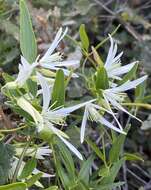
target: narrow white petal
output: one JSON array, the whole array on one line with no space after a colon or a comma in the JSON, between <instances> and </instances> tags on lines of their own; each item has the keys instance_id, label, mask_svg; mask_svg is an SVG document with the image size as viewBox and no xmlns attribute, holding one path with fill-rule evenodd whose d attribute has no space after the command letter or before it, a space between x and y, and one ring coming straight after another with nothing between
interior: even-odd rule
<instances>
[{"instance_id":1,"label":"narrow white petal","mask_svg":"<svg viewBox=\"0 0 151 190\"><path fill-rule=\"evenodd\" d=\"M40 61L40 62L45 60L48 56L52 54L52 53L57 47L60 42L64 37L66 34L68 30L68 29L67 27L62 35L62 28L60 28L56 35L54 40L47 51L44 55Z\"/></svg>"},{"instance_id":2,"label":"narrow white petal","mask_svg":"<svg viewBox=\"0 0 151 190\"><path fill-rule=\"evenodd\" d=\"M67 134L60 130L54 127L52 123L48 122L50 123L47 123L47 125L51 131L55 134L59 135L65 138L69 139L69 136Z\"/></svg>"},{"instance_id":3,"label":"narrow white petal","mask_svg":"<svg viewBox=\"0 0 151 190\"><path fill-rule=\"evenodd\" d=\"M57 70L62 69L62 71L63 71L65 76L69 76L71 73L72 72L68 70L63 68L56 67L50 64L43 64L43 66L42 64L43 68L45 68L57 71ZM77 74L73 73L72 74L71 76L74 78L78 78L79 76Z\"/></svg>"},{"instance_id":4,"label":"narrow white petal","mask_svg":"<svg viewBox=\"0 0 151 190\"><path fill-rule=\"evenodd\" d=\"M117 63L120 59L123 54L123 52L119 53L112 61L112 63Z\"/></svg>"},{"instance_id":5,"label":"narrow white petal","mask_svg":"<svg viewBox=\"0 0 151 190\"><path fill-rule=\"evenodd\" d=\"M110 62L112 58L113 48L114 43L112 38L110 34L109 36L111 45L110 46L108 54L106 59L105 66L105 67L108 66L108 65Z\"/></svg>"},{"instance_id":6,"label":"narrow white petal","mask_svg":"<svg viewBox=\"0 0 151 190\"><path fill-rule=\"evenodd\" d=\"M124 131L116 127L109 122L103 117L102 117L97 121L104 125L116 131L117 132L124 134L126 134Z\"/></svg>"},{"instance_id":7,"label":"narrow white petal","mask_svg":"<svg viewBox=\"0 0 151 190\"><path fill-rule=\"evenodd\" d=\"M50 90L49 86L46 80L41 74L37 72L37 77L41 86L42 90L43 100L43 105L42 112L46 112L48 108L49 107L51 94L49 93L51 93Z\"/></svg>"},{"instance_id":8,"label":"narrow white petal","mask_svg":"<svg viewBox=\"0 0 151 190\"><path fill-rule=\"evenodd\" d=\"M45 173L41 171L36 168L35 168L32 173L35 174L42 173L43 174L42 177L45 178L55 177L56 176L51 174Z\"/></svg>"},{"instance_id":9,"label":"narrow white petal","mask_svg":"<svg viewBox=\"0 0 151 190\"><path fill-rule=\"evenodd\" d=\"M15 83L16 81L19 87L20 85L20 87L24 85L26 81L30 76L31 75L34 68L35 67L37 66L34 64L29 64L27 60L22 56L21 57L21 64L19 64L19 72L17 77L15 81Z\"/></svg>"},{"instance_id":10,"label":"narrow white petal","mask_svg":"<svg viewBox=\"0 0 151 190\"><path fill-rule=\"evenodd\" d=\"M50 156L50 153L52 153L52 150L48 147L50 146L46 146L44 147L38 147L37 151L36 149L36 153L35 157L38 159L46 159L42 156Z\"/></svg>"},{"instance_id":11,"label":"narrow white petal","mask_svg":"<svg viewBox=\"0 0 151 190\"><path fill-rule=\"evenodd\" d=\"M73 66L74 68L75 65L79 65L80 61L76 60L67 60L65 61L55 62L50 65L57 67L55 66L62 67L62 66L65 67L72 67Z\"/></svg>"},{"instance_id":12,"label":"narrow white petal","mask_svg":"<svg viewBox=\"0 0 151 190\"><path fill-rule=\"evenodd\" d=\"M81 126L80 136L80 140L82 144L84 142L85 130L87 122L88 116L88 111L86 107L84 113L84 114Z\"/></svg>"},{"instance_id":13,"label":"narrow white petal","mask_svg":"<svg viewBox=\"0 0 151 190\"><path fill-rule=\"evenodd\" d=\"M76 110L81 108L82 107L83 107L92 102L96 101L96 99L94 99L83 103L81 103L77 105L65 108L62 108L58 110L54 111L55 112L58 114L60 114L66 116L70 114L72 112Z\"/></svg>"},{"instance_id":14,"label":"narrow white petal","mask_svg":"<svg viewBox=\"0 0 151 190\"><path fill-rule=\"evenodd\" d=\"M80 152L68 141L61 136L59 135L58 137L62 140L71 151L81 160L83 160L83 158Z\"/></svg>"},{"instance_id":15,"label":"narrow white petal","mask_svg":"<svg viewBox=\"0 0 151 190\"><path fill-rule=\"evenodd\" d=\"M115 42L114 45L112 55L112 60L113 60L117 53L117 44Z\"/></svg>"},{"instance_id":16,"label":"narrow white petal","mask_svg":"<svg viewBox=\"0 0 151 190\"><path fill-rule=\"evenodd\" d=\"M123 92L133 88L135 88L140 84L144 82L147 78L147 75L144 76L138 79L132 81L128 81L120 86L116 87L110 90L113 92L117 92L115 93L119 92Z\"/></svg>"},{"instance_id":17,"label":"narrow white petal","mask_svg":"<svg viewBox=\"0 0 151 190\"><path fill-rule=\"evenodd\" d=\"M22 56L21 57L21 62L24 67L26 67L30 66L30 65L26 59Z\"/></svg>"},{"instance_id":18,"label":"narrow white petal","mask_svg":"<svg viewBox=\"0 0 151 190\"><path fill-rule=\"evenodd\" d=\"M109 103L110 99L110 97L105 94L103 94L103 96L105 100L110 111L110 113L113 117L117 123L120 129L123 130L122 126L121 125L115 115L111 108ZM112 99L112 98L111 97L111 99Z\"/></svg>"},{"instance_id":19,"label":"narrow white petal","mask_svg":"<svg viewBox=\"0 0 151 190\"><path fill-rule=\"evenodd\" d=\"M108 75L110 76L111 75L121 75L129 72L134 66L137 62L134 62L120 67L118 68L116 68L110 71L108 71Z\"/></svg>"},{"instance_id":20,"label":"narrow white petal","mask_svg":"<svg viewBox=\"0 0 151 190\"><path fill-rule=\"evenodd\" d=\"M113 98L109 98L110 103L116 108L126 113L140 122L142 122L140 119L133 115L129 112L123 107L114 99Z\"/></svg>"},{"instance_id":21,"label":"narrow white petal","mask_svg":"<svg viewBox=\"0 0 151 190\"><path fill-rule=\"evenodd\" d=\"M51 126L51 130L63 141L66 145L79 159L83 160L83 158L80 152L70 143L59 134L55 127Z\"/></svg>"}]
</instances>

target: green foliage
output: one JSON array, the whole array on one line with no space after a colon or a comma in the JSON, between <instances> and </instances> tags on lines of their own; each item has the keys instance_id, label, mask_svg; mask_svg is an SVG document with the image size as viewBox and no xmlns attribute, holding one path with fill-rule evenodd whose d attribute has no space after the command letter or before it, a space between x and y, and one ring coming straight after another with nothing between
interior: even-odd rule
<instances>
[{"instance_id":1,"label":"green foliage","mask_svg":"<svg viewBox=\"0 0 151 190\"><path fill-rule=\"evenodd\" d=\"M36 168L37 162L35 158L32 158L28 161L27 162L24 167L20 176L18 177L21 179L27 178L27 177L31 175L33 170Z\"/></svg>"},{"instance_id":2,"label":"green foliage","mask_svg":"<svg viewBox=\"0 0 151 190\"><path fill-rule=\"evenodd\" d=\"M25 2L25 0L20 0L20 47L23 55L29 62L30 63L34 62L37 56L37 46L35 37L31 22L31 21L29 13L27 6Z\"/></svg>"},{"instance_id":3,"label":"green foliage","mask_svg":"<svg viewBox=\"0 0 151 190\"><path fill-rule=\"evenodd\" d=\"M85 27L84 23L83 25L82 23L79 30L80 38L80 39L82 43L82 48L87 51L88 51L89 45L89 39L86 32Z\"/></svg>"},{"instance_id":4,"label":"green foliage","mask_svg":"<svg viewBox=\"0 0 151 190\"><path fill-rule=\"evenodd\" d=\"M59 107L64 105L65 101L65 83L64 74L62 70L58 70L56 75L55 82L53 87L52 96L52 109Z\"/></svg>"},{"instance_id":5,"label":"green foliage","mask_svg":"<svg viewBox=\"0 0 151 190\"><path fill-rule=\"evenodd\" d=\"M9 171L11 167L11 164L13 160L14 152L15 154L13 147L11 145L5 144L1 141L0 144L0 156L1 154L0 159L0 184L5 184L7 182L9 175Z\"/></svg>"},{"instance_id":6,"label":"green foliage","mask_svg":"<svg viewBox=\"0 0 151 190\"><path fill-rule=\"evenodd\" d=\"M36 82L30 79L28 79L27 82L27 86L30 93L35 97L37 94L38 86Z\"/></svg>"},{"instance_id":7,"label":"green foliage","mask_svg":"<svg viewBox=\"0 0 151 190\"><path fill-rule=\"evenodd\" d=\"M104 67L103 66L98 68L95 76L94 77L96 89L96 90L100 91L99 90L103 89L103 90L108 88L109 86L109 82L108 78L107 73Z\"/></svg>"},{"instance_id":8,"label":"green foliage","mask_svg":"<svg viewBox=\"0 0 151 190\"><path fill-rule=\"evenodd\" d=\"M27 187L30 187L36 183L36 181L37 181L41 178L43 174L41 173L37 173L39 174L36 174L26 180Z\"/></svg>"},{"instance_id":9,"label":"green foliage","mask_svg":"<svg viewBox=\"0 0 151 190\"><path fill-rule=\"evenodd\" d=\"M118 161L120 156L121 156L121 153L123 146L126 136L126 135L121 134L117 137L116 138L113 143L110 151L109 154L110 163L113 163ZM125 130L125 132L128 132L130 128L130 126L128 126Z\"/></svg>"},{"instance_id":10,"label":"green foliage","mask_svg":"<svg viewBox=\"0 0 151 190\"><path fill-rule=\"evenodd\" d=\"M26 190L27 186L26 187L26 183L19 182L17 183L13 183L8 185L0 186L0 190Z\"/></svg>"},{"instance_id":11,"label":"green foliage","mask_svg":"<svg viewBox=\"0 0 151 190\"><path fill-rule=\"evenodd\" d=\"M137 78L137 72L138 64L136 63L132 69L118 80L118 75L112 78L108 73L116 68L120 70L120 60L114 60L116 64L108 70L105 66L102 60L102 53L106 48L98 50L109 38L103 38L94 33L89 38L88 34L98 28L96 15L90 19L95 26L91 31L87 26L87 32L85 25L81 23L79 31L80 41L79 42L68 36L80 50L80 59L76 51L72 59L76 61L81 59L83 62L83 68L78 68L79 79L72 79L74 83L70 82L72 71L66 79L63 72L60 68L61 64L63 58L56 53L52 54L48 58L53 67L57 61L57 67L53 71L42 68L42 63L36 60L37 55L37 45L28 8L25 0L20 0L20 47L23 55L29 63L33 63L35 60L39 63L36 67L31 79L28 78L23 86L19 88L15 82L16 76L10 75L6 73L2 73L5 83L10 85L15 84L15 88L7 89L7 85L2 88L3 94L7 96L8 100L6 103L6 116L10 111L13 116L12 128L5 129L1 128L1 136L5 143L8 137L4 132L11 133L10 143L12 142L14 147L20 148L24 146L27 139L30 143L30 147L27 146L27 151L33 146L36 150L31 153L33 158L29 159L30 154L16 154L11 146L1 142L0 147L0 185L0 190L24 190L36 185L47 190L57 190L61 189L70 190L87 190L93 189L110 190L122 186L125 182L119 182L118 174L125 161L144 161L139 154L125 153L124 146L126 135L121 134L117 134L108 129L101 130L94 127L103 119L113 123L110 119L114 118L102 94L103 91L117 85L121 85L130 80ZM58 110L66 105L73 105L72 103L80 103L85 101L95 99L94 104L96 104L96 115L90 115L91 106L86 114L89 120L95 121L92 126L94 128L88 131L90 135L85 139L84 144L80 144L79 138L79 134L74 134L78 131L72 129L76 126L79 126L82 119L81 110L67 119L62 110L60 114ZM16 73L16 68L13 64L14 70L11 69L9 63L14 64L13 61L20 54L16 47L19 40L18 35L18 26L9 20L1 22L3 29L9 36L4 44L3 35L0 35L0 52L4 51L0 59L0 64L4 66L8 66L10 70ZM72 6L73 15L65 15L65 21L68 16L74 17L77 15L87 15L88 11L95 5L88 0L78 0L76 3L72 0L58 0L57 6L62 9L66 6L67 11ZM60 16L64 15L56 6L48 17L48 21L51 21L56 29L60 24ZM146 90L146 84L143 83L135 89L135 103L144 101ZM76 149L78 147L82 155L84 160L82 161L72 155L65 142L71 136L70 142L75 144ZM43 173L41 171L34 175L33 171L37 166L41 169L48 173L54 174L54 179L50 181L49 187L45 188L45 182L42 178ZM8 176L12 161L14 156L21 161L15 177ZM56 0L51 1L47 0L41 1L32 1L35 6L44 6L47 10L50 5L56 5ZM46 27L40 27L41 32L45 28L44 34L51 34L46 29L54 29L48 27L42 14L38 19L41 24ZM51 145L51 153L48 159L41 160L37 162L38 156L48 157L43 146ZM123 92L119 94L115 90L115 99L124 106L125 94ZM37 79L36 71L41 73L46 82L41 85ZM68 49L61 46L67 45L63 42L59 47L56 41L51 43L60 51ZM47 99L47 94L42 100L41 92L48 91L47 87L50 89L51 99ZM17 100L22 97L25 101L23 104L27 111L20 107ZM44 99L46 99L48 104L50 105L50 109L44 111L43 106ZM26 69L26 65L23 64L19 66L19 70L23 69L28 77L28 70L30 67ZM68 103L65 103L65 94L67 84L69 85L67 88L70 92L67 96ZM111 105L110 108L115 112L115 116L120 113L116 112L118 106ZM5 8L5 2L0 7L0 17ZM100 106L109 111L98 110ZM130 125L123 130L128 133ZM113 36L119 26L111 33ZM81 58L81 52L83 53L84 61ZM86 128L92 124L87 122ZM37 41L44 40L41 36ZM91 52L90 44L94 45ZM116 53L116 47L113 52L109 55ZM67 54L66 62L70 59ZM94 44L100 40L102 41L96 45ZM13 182L17 182L7 185L2 185ZM77 87L77 94L74 92ZM23 170L20 164L24 165ZM5 120L4 125L7 120L7 115ZM18 170L22 170L20 175ZM85 84L88 83L88 89ZM25 126L25 129L19 129ZM55 39L60 37L59 34ZM85 23L89 23L88 19ZM47 82L49 86L45 86ZM123 19L124 23L127 20ZM14 17L16 18L16 11ZM29 107L29 111L26 102ZM11 112L8 108L11 108Z\"/></svg>"},{"instance_id":12,"label":"green foliage","mask_svg":"<svg viewBox=\"0 0 151 190\"><path fill-rule=\"evenodd\" d=\"M90 156L82 165L81 169L80 169L78 178L80 181L88 186L89 186L89 182L90 174L89 172L90 170L95 157L94 156Z\"/></svg>"}]
</instances>

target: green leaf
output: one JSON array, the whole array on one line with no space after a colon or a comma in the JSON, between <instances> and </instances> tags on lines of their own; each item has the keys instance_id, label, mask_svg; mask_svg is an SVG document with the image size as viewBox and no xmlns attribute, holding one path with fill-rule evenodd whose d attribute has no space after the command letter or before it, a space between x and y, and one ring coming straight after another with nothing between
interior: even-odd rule
<instances>
[{"instance_id":1,"label":"green leaf","mask_svg":"<svg viewBox=\"0 0 151 190\"><path fill-rule=\"evenodd\" d=\"M60 157L63 162L65 166L65 167L70 175L70 177L74 179L75 177L75 167L73 159L70 152L62 142L58 139L57 141L57 145L59 149Z\"/></svg>"},{"instance_id":2,"label":"green leaf","mask_svg":"<svg viewBox=\"0 0 151 190\"><path fill-rule=\"evenodd\" d=\"M105 89L107 89L109 86L109 82L106 70L102 65L101 67L99 67L94 77L95 81L96 90Z\"/></svg>"},{"instance_id":3,"label":"green leaf","mask_svg":"<svg viewBox=\"0 0 151 190\"><path fill-rule=\"evenodd\" d=\"M27 186L26 187L26 183L20 182L11 184L8 185L0 186L0 190L26 190Z\"/></svg>"},{"instance_id":4,"label":"green leaf","mask_svg":"<svg viewBox=\"0 0 151 190\"><path fill-rule=\"evenodd\" d=\"M82 46L84 50L88 51L89 45L89 39L86 32L85 27L85 25L83 24L81 24L79 31L81 42L82 42Z\"/></svg>"},{"instance_id":5,"label":"green leaf","mask_svg":"<svg viewBox=\"0 0 151 190\"><path fill-rule=\"evenodd\" d=\"M59 177L62 183L64 188L66 189L64 190L68 190L70 186L70 185L72 182L70 178L65 171L65 170L62 166L58 158L57 161L56 166L57 170L57 174Z\"/></svg>"},{"instance_id":6,"label":"green leaf","mask_svg":"<svg viewBox=\"0 0 151 190\"><path fill-rule=\"evenodd\" d=\"M56 78L54 84L52 94L52 109L54 109L58 107L63 106L65 102L65 87L64 74L62 70L60 70L62 69L58 70L56 74Z\"/></svg>"},{"instance_id":7,"label":"green leaf","mask_svg":"<svg viewBox=\"0 0 151 190\"><path fill-rule=\"evenodd\" d=\"M134 161L144 161L143 158L139 155L128 153L124 153L124 156L125 160Z\"/></svg>"},{"instance_id":8,"label":"green leaf","mask_svg":"<svg viewBox=\"0 0 151 190\"><path fill-rule=\"evenodd\" d=\"M144 82L137 86L135 90L135 102L143 102L146 90L146 81L144 81Z\"/></svg>"},{"instance_id":9,"label":"green leaf","mask_svg":"<svg viewBox=\"0 0 151 190\"><path fill-rule=\"evenodd\" d=\"M7 180L9 175L9 171L11 168L11 163L13 160L13 155L15 154L14 149L11 145L5 144L2 142L0 142L0 156L1 154L0 159L0 183L1 185L5 184Z\"/></svg>"},{"instance_id":10,"label":"green leaf","mask_svg":"<svg viewBox=\"0 0 151 190\"><path fill-rule=\"evenodd\" d=\"M104 66L104 64L101 58L95 48L92 46L92 51L95 62L100 66Z\"/></svg>"},{"instance_id":11,"label":"green leaf","mask_svg":"<svg viewBox=\"0 0 151 190\"><path fill-rule=\"evenodd\" d=\"M112 167L111 166L109 173L108 172L109 175L108 176L103 178L101 181L100 185L107 185L114 182L115 179L119 171L125 160L126 159L120 159L122 160L118 160L116 163L115 161Z\"/></svg>"},{"instance_id":12,"label":"green leaf","mask_svg":"<svg viewBox=\"0 0 151 190\"><path fill-rule=\"evenodd\" d=\"M20 176L19 175L19 179L23 179L31 175L33 170L36 168L37 163L35 158L31 158L29 161L28 160L24 167Z\"/></svg>"},{"instance_id":13,"label":"green leaf","mask_svg":"<svg viewBox=\"0 0 151 190\"><path fill-rule=\"evenodd\" d=\"M9 73L4 73L3 71L2 75L3 79L4 77L5 83L10 82L14 80L14 77L13 76L8 74Z\"/></svg>"},{"instance_id":14,"label":"green leaf","mask_svg":"<svg viewBox=\"0 0 151 190\"><path fill-rule=\"evenodd\" d=\"M42 177L43 173L40 173L36 174L31 177L27 180L26 181L27 187L30 187L35 184L36 180L37 181Z\"/></svg>"},{"instance_id":15,"label":"green leaf","mask_svg":"<svg viewBox=\"0 0 151 190\"><path fill-rule=\"evenodd\" d=\"M31 20L27 6L24 0L20 0L20 47L23 55L27 60L30 63L34 62L37 56L37 46L35 37L34 32L32 26Z\"/></svg>"},{"instance_id":16,"label":"green leaf","mask_svg":"<svg viewBox=\"0 0 151 190\"><path fill-rule=\"evenodd\" d=\"M112 149L111 147L109 154L109 159L111 165L112 163L118 161L121 153L121 150L123 146L126 136L127 135L121 134L115 139L115 140L112 145ZM130 128L130 126L128 126L125 130L125 132L128 132Z\"/></svg>"},{"instance_id":17,"label":"green leaf","mask_svg":"<svg viewBox=\"0 0 151 190\"><path fill-rule=\"evenodd\" d=\"M110 169L110 168L104 166L102 167L101 167L99 172L99 176L103 177L107 177L109 175Z\"/></svg>"},{"instance_id":18,"label":"green leaf","mask_svg":"<svg viewBox=\"0 0 151 190\"><path fill-rule=\"evenodd\" d=\"M81 170L80 170L78 178L80 178L78 179L88 185L90 172L90 169L92 165L94 158L93 154L92 156L91 156L86 160L82 166Z\"/></svg>"},{"instance_id":19,"label":"green leaf","mask_svg":"<svg viewBox=\"0 0 151 190\"><path fill-rule=\"evenodd\" d=\"M34 81L30 79L28 79L27 82L27 86L30 93L35 97L37 94L38 87L37 82Z\"/></svg>"},{"instance_id":20,"label":"green leaf","mask_svg":"<svg viewBox=\"0 0 151 190\"><path fill-rule=\"evenodd\" d=\"M104 156L100 149L96 146L96 144L89 139L86 139L86 141L89 145L91 148L102 161L104 161Z\"/></svg>"}]
</instances>

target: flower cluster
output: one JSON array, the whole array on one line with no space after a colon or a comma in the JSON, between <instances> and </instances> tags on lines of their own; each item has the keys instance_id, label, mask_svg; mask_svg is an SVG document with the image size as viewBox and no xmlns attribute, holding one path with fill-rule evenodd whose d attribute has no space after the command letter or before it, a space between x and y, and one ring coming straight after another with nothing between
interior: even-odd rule
<instances>
[{"instance_id":1,"label":"flower cluster","mask_svg":"<svg viewBox=\"0 0 151 190\"><path fill-rule=\"evenodd\" d=\"M117 118L116 114L116 110L120 110L137 119L137 118L127 111L122 105L125 99L126 95L125 91L135 88L140 84L146 80L147 76L144 76L138 79L131 81L128 80L119 86L119 81L122 81L123 74L127 74L138 62L134 62L123 66L122 67L120 59L123 53L123 52L117 54L117 45L114 41L110 35L109 36L111 45L106 59L105 63L97 68L99 70L103 70L104 76L99 76L97 73L97 77L106 78L104 82L108 84L106 85L103 84L103 88L99 83L97 86L98 95L91 100L74 106L68 107L64 107L64 106L52 109L51 101L52 87L54 82L54 78L51 86L49 83L50 78L43 76L40 69L49 69L55 72L61 68L65 76L79 77L67 68L73 68L78 65L80 60L73 60L63 61L62 56L59 52L53 53L57 47L60 41L63 39L67 32L67 28L63 33L62 28L60 28L56 35L54 40L47 51L42 57L38 56L34 63L30 64L22 55L21 58L21 64L19 64L19 74L14 82L19 88L24 86L29 78L35 77L37 84L39 84L40 88L37 94L37 98L42 94L43 105L40 111L33 106L29 98L25 95L17 98L17 104L20 108L26 112L32 117L35 124L37 133L41 133L45 129L49 130L59 138L79 159L83 159L81 153L66 139L70 138L62 131L57 128L56 125L64 125L66 117L72 112L82 107L85 107L84 115L82 120L81 129L81 136L80 134L81 143L83 143L85 134L85 129L87 124L87 120L89 119L96 122L101 124L119 133L126 134ZM117 125L115 126L109 121L105 117L105 113L110 114L116 122ZM44 158L40 154L39 158ZM47 155L47 151L46 154L43 155Z\"/></svg>"},{"instance_id":2,"label":"flower cluster","mask_svg":"<svg viewBox=\"0 0 151 190\"><path fill-rule=\"evenodd\" d=\"M131 81L127 81L120 85L118 85L118 81L122 81L123 74L127 74L138 62L137 61L123 66L121 65L121 61L120 59L123 53L124 52L122 52L117 55L117 45L114 41L110 34L109 36L110 42L111 43L107 57L105 63L99 67L98 65L98 70L101 69L103 70L102 74L106 73L105 74L106 79L107 80L103 81L103 75L98 77L102 77L102 83L107 83L108 85L103 84L103 88L99 88L99 96L97 99L98 102L101 102L101 105L98 105L90 103L86 105L83 119L81 129L81 144L84 140L85 128L86 127L87 119L97 122L110 128L120 133L126 134L125 133L121 125L116 116L115 110L119 110L124 112L128 114L130 116L140 121L140 120L133 115L125 109L122 105L126 97L126 91L132 89L136 88L139 84L143 83L147 78L147 76L144 76L138 79ZM111 115L115 120L118 126L118 127L115 126L104 118L102 114L99 114L102 110L107 113Z\"/></svg>"},{"instance_id":3,"label":"flower cluster","mask_svg":"<svg viewBox=\"0 0 151 190\"><path fill-rule=\"evenodd\" d=\"M49 48L44 55L40 58L40 55L36 58L35 63L34 61L31 65L25 58L26 57L21 56L21 62L19 65L19 72L17 77L15 81L14 80L14 84L12 83L8 85L11 85L21 87L22 87L31 76L34 75L38 68L41 69L49 69L53 71L54 72L60 69L61 68L66 76L70 75L71 73L71 71L67 68L75 68L75 66L79 65L80 60L67 60L63 61L62 54L59 52L57 52L53 53L62 39L63 39L66 34L68 30L68 28L67 27L63 33L63 28L60 28L55 37ZM72 77L79 77L74 73L72 73Z\"/></svg>"}]
</instances>

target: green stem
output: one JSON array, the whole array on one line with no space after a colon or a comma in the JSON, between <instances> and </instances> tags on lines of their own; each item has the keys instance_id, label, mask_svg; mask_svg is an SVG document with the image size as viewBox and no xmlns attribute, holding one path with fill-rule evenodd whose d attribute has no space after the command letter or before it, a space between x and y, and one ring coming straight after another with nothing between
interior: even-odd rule
<instances>
[{"instance_id":1,"label":"green stem","mask_svg":"<svg viewBox=\"0 0 151 190\"><path fill-rule=\"evenodd\" d=\"M7 133L11 132L15 132L22 129L26 128L28 126L22 126L17 128L11 129L4 129L0 130L0 133L6 132Z\"/></svg>"},{"instance_id":2,"label":"green stem","mask_svg":"<svg viewBox=\"0 0 151 190\"><path fill-rule=\"evenodd\" d=\"M20 168L25 154L31 142L31 138L26 144L26 145L23 150L18 162L16 168L12 179L12 183L16 182L18 174Z\"/></svg>"}]
</instances>

